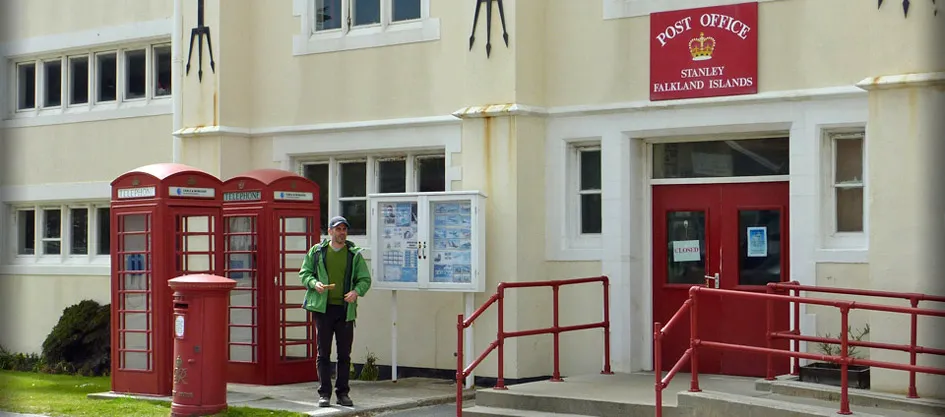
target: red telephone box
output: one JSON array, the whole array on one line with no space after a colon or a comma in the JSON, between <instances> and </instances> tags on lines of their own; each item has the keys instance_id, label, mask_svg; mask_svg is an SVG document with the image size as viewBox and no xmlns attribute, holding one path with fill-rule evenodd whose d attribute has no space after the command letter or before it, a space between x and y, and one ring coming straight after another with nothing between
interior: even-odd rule
<instances>
[{"instance_id":1,"label":"red telephone box","mask_svg":"<svg viewBox=\"0 0 945 417\"><path fill-rule=\"evenodd\" d=\"M298 276L305 254L320 238L319 188L317 184L292 172L273 169L261 169L248 172L225 181L222 190L223 198L224 276L238 282L230 297L229 365L228 382L274 385L317 381L315 329L313 317L302 308L305 291Z\"/></svg>"},{"instance_id":2,"label":"red telephone box","mask_svg":"<svg viewBox=\"0 0 945 417\"><path fill-rule=\"evenodd\" d=\"M173 360L173 301L168 279L190 274L217 274L222 262L221 243L221 180L205 172L182 164L162 163L140 167L121 175L112 182L111 219L111 367L113 392L163 396L171 396Z\"/></svg>"}]
</instances>

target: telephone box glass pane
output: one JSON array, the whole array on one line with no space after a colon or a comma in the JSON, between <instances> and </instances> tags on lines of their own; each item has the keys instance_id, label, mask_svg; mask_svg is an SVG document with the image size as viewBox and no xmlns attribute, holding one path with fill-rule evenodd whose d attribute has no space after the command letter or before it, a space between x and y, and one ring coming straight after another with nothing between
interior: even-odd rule
<instances>
[{"instance_id":1,"label":"telephone box glass pane","mask_svg":"<svg viewBox=\"0 0 945 417\"><path fill-rule=\"evenodd\" d=\"M706 269L705 256L706 246L706 216L704 211L671 211L666 214L667 228L667 284L701 284L705 282Z\"/></svg>"},{"instance_id":2,"label":"telephone box glass pane","mask_svg":"<svg viewBox=\"0 0 945 417\"><path fill-rule=\"evenodd\" d=\"M281 216L278 221L278 254L280 261L280 269L277 276L276 289L279 320L280 360L285 361L312 359L315 355L314 342L314 327L307 312L299 307L304 301L305 288L298 282L298 273L305 255L318 238L318 231L314 229L315 218L311 216Z\"/></svg>"},{"instance_id":3,"label":"telephone box glass pane","mask_svg":"<svg viewBox=\"0 0 945 417\"><path fill-rule=\"evenodd\" d=\"M257 216L234 216L226 217L224 237L225 247L225 276L237 282L236 288L230 292L229 322L229 360L233 362L247 362L254 363L258 361L257 340L258 328L258 299L256 253L257 237Z\"/></svg>"},{"instance_id":4,"label":"telephone box glass pane","mask_svg":"<svg viewBox=\"0 0 945 417\"><path fill-rule=\"evenodd\" d=\"M378 246L375 252L382 258L382 269L375 279L387 282L404 282L415 283L418 279L418 234L417 202L382 202L379 206L380 212Z\"/></svg>"},{"instance_id":5,"label":"telephone box glass pane","mask_svg":"<svg viewBox=\"0 0 945 417\"><path fill-rule=\"evenodd\" d=\"M781 282L781 214L780 210L739 210L739 285L765 285L770 282Z\"/></svg>"},{"instance_id":6,"label":"telephone box glass pane","mask_svg":"<svg viewBox=\"0 0 945 417\"><path fill-rule=\"evenodd\" d=\"M178 254L178 271L181 275L199 273L213 273L214 268L213 255L214 250L212 232L214 216L195 215L191 216L178 216L178 230L176 242Z\"/></svg>"},{"instance_id":7,"label":"telephone box glass pane","mask_svg":"<svg viewBox=\"0 0 945 417\"><path fill-rule=\"evenodd\" d=\"M120 315L118 324L119 340L119 365L121 369L148 370L152 368L152 359L153 341L150 331L153 325L153 313L150 253L152 248L150 239L151 217L146 214L124 214L118 216L118 255L120 263L117 267L119 275L119 309Z\"/></svg>"},{"instance_id":8,"label":"telephone box glass pane","mask_svg":"<svg viewBox=\"0 0 945 417\"><path fill-rule=\"evenodd\" d=\"M429 254L432 261L433 269L430 281L438 283L457 283L468 284L472 282L472 250L471 201L436 201L431 204L432 222L431 228L433 236Z\"/></svg>"}]
</instances>

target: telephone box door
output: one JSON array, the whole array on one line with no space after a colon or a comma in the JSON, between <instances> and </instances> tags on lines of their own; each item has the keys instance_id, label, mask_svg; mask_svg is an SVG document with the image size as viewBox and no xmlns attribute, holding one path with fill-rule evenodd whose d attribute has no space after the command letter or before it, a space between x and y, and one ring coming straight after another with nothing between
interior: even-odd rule
<instances>
[{"instance_id":1,"label":"telephone box door","mask_svg":"<svg viewBox=\"0 0 945 417\"><path fill-rule=\"evenodd\" d=\"M300 283L299 272L303 260L309 249L318 242L319 236L318 222L315 211L287 210L273 210L273 222L275 242L271 247L278 251L273 259L275 263L274 289L272 299L276 325L270 327L279 334L269 340L279 341L274 353L276 366L269 368L275 372L274 377L276 385L312 380L313 375L317 375L315 359L317 355L314 323L313 316L301 307L304 301L305 289Z\"/></svg>"},{"instance_id":2,"label":"telephone box door","mask_svg":"<svg viewBox=\"0 0 945 417\"><path fill-rule=\"evenodd\" d=\"M236 381L259 384L263 383L263 365L259 330L261 321L260 300L265 298L262 286L258 285L260 267L257 257L260 223L260 210L229 211L224 216L224 276L235 281L237 286L230 292L228 339L229 377L231 381Z\"/></svg>"},{"instance_id":3,"label":"telephone box door","mask_svg":"<svg viewBox=\"0 0 945 417\"><path fill-rule=\"evenodd\" d=\"M141 212L121 212L111 214L116 218L115 244L116 252L113 257L117 264L116 281L112 283L116 288L113 300L117 305L117 319L116 323L117 341L117 357L112 360L117 361L118 369L122 371L129 371L127 383L117 389L123 392L135 390L146 392L162 392L159 387L153 386L154 380L150 375L158 369L155 353L155 306L161 299L163 287L157 285L158 291L154 291L155 285L151 257L153 241L152 234L154 215L150 210Z\"/></svg>"}]
</instances>

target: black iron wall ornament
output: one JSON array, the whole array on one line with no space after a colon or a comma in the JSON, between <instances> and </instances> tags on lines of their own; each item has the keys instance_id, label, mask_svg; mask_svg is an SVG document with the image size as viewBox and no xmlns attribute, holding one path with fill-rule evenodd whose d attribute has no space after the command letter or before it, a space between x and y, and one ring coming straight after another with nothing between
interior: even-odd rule
<instances>
[{"instance_id":1,"label":"black iron wall ornament","mask_svg":"<svg viewBox=\"0 0 945 417\"><path fill-rule=\"evenodd\" d=\"M215 64L213 56L210 29L204 22L204 6L205 0L197 0L197 26L192 28L190 42L190 46L185 73L189 75L190 70L195 38L198 38L198 80L202 81L203 43L204 35L206 37L209 54L211 71L215 74Z\"/></svg>"},{"instance_id":2,"label":"black iron wall ornament","mask_svg":"<svg viewBox=\"0 0 945 417\"><path fill-rule=\"evenodd\" d=\"M908 13L910 8L911 3L910 0L902 0L902 4L904 15L904 17L908 17ZM933 7L933 15L937 16L937 7L936 0L931 0ZM885 0L878 0L878 8L881 8Z\"/></svg>"},{"instance_id":3,"label":"black iron wall ornament","mask_svg":"<svg viewBox=\"0 0 945 417\"><path fill-rule=\"evenodd\" d=\"M506 46L509 47L509 37L506 28L503 0L475 0L477 1L471 35L469 39L469 50L472 50L475 40L475 34L482 5L485 3L487 15L486 20L487 40L486 47L487 57L491 56L491 33L492 13L493 3L497 3L498 9L503 31L503 38Z\"/></svg>"}]
</instances>

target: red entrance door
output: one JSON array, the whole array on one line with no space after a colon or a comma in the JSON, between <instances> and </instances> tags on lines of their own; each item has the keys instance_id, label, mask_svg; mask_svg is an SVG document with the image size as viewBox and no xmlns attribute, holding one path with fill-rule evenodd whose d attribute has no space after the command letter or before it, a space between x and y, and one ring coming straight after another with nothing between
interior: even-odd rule
<instances>
[{"instance_id":1,"label":"red entrance door","mask_svg":"<svg viewBox=\"0 0 945 417\"><path fill-rule=\"evenodd\" d=\"M694 285L704 285L706 277L718 277L719 288L741 291L766 292L766 283L788 281L788 239L788 182L742 184L659 185L653 187L653 280L654 321L666 323L688 297L688 289ZM696 312L700 318L698 332L700 339L762 347L766 346L766 302L701 295ZM702 349L699 353L699 372L758 377L765 375L767 357L748 353ZM668 368L682 356L689 344L689 321L688 315L666 335L663 344L663 362ZM778 302L775 306L774 330L787 330L789 326L789 305ZM774 358L775 372L782 374L789 372L789 359ZM776 341L772 346L781 349L789 347L787 341Z\"/></svg>"}]
</instances>

